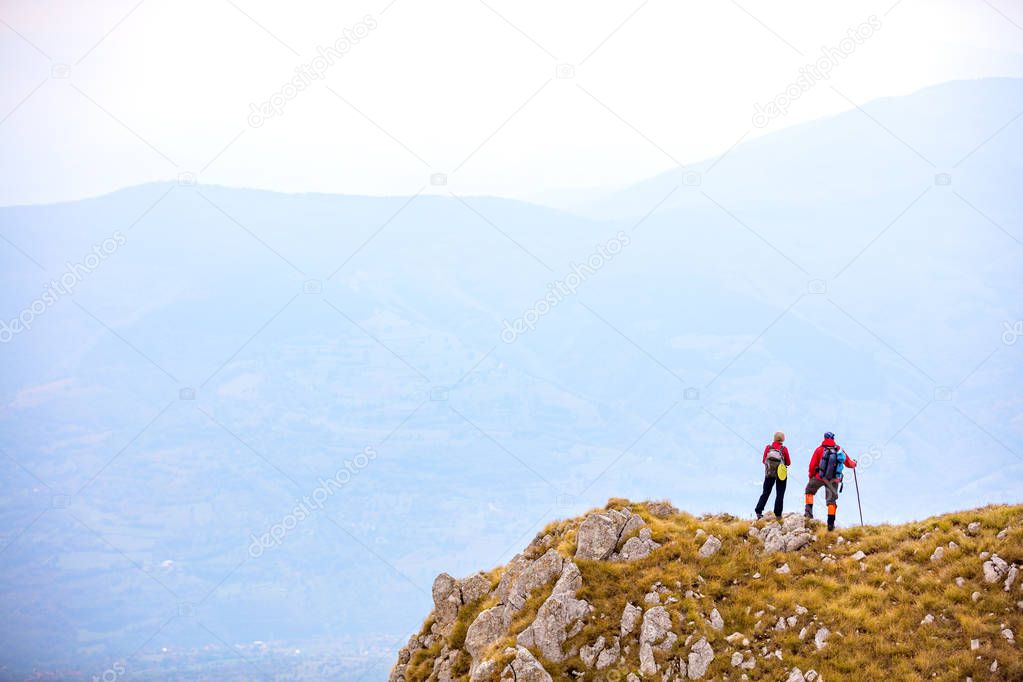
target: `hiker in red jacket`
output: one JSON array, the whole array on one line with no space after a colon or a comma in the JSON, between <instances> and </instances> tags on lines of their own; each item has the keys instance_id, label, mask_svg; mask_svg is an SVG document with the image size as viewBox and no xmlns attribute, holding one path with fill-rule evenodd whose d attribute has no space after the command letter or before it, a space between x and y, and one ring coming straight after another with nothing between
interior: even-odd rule
<instances>
[{"instance_id":1,"label":"hiker in red jacket","mask_svg":"<svg viewBox=\"0 0 1023 682\"><path fill-rule=\"evenodd\" d=\"M791 461L788 449L784 445L785 434L781 432L776 432L772 443L765 447L762 459L765 469L765 476L762 493L755 507L755 512L758 519L762 518L764 509L773 487L775 488L776 494L774 508L775 515L779 520L782 515L784 495L787 481L778 477L778 467L782 462L787 467L791 465Z\"/></svg>"},{"instance_id":2,"label":"hiker in red jacket","mask_svg":"<svg viewBox=\"0 0 1023 682\"><path fill-rule=\"evenodd\" d=\"M823 442L814 452L809 464L809 481L805 490L805 517L813 519L813 510L814 494L823 486L826 490L826 500L828 508L827 527L829 531L834 529L838 497L843 476L843 467L856 468L857 462L847 455L836 442L833 432L825 432Z\"/></svg>"}]
</instances>

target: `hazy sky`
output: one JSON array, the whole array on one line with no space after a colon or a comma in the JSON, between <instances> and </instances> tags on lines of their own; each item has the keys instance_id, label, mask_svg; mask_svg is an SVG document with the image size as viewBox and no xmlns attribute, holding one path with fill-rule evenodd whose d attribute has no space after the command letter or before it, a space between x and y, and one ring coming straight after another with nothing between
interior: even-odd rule
<instances>
[{"instance_id":1,"label":"hazy sky","mask_svg":"<svg viewBox=\"0 0 1023 682\"><path fill-rule=\"evenodd\" d=\"M660 0L537 2L478 0L353 2L241 0L114 0L33 2L10 0L0 4L0 57L4 77L0 92L0 204L45 202L95 195L125 186L193 173L203 182L284 190L372 194L409 194L421 190L531 197L568 189L623 186L669 168L719 154L738 141L843 110L877 97L901 94L950 79L1023 75L1023 6L1007 0L908 0L858 3L760 2L683 3ZM784 114L754 126L755 104L767 104L821 58L823 47L832 53L830 78L804 86ZM351 37L330 64L317 59L317 49ZM843 37L865 24L871 27L851 51L843 50ZM272 115L251 115L267 100L278 104ZM448 174L447 188L429 185L433 173ZM310 84L297 92L284 87L297 77Z\"/></svg>"}]
</instances>

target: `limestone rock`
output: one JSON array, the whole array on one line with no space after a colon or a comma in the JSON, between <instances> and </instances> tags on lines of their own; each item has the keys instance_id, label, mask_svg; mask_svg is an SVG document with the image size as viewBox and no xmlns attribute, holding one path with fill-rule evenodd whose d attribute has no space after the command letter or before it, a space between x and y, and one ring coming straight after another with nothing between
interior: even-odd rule
<instances>
[{"instance_id":1,"label":"limestone rock","mask_svg":"<svg viewBox=\"0 0 1023 682\"><path fill-rule=\"evenodd\" d=\"M720 540L714 536L710 535L699 550L699 556L705 558L709 557L718 552L721 548L722 544Z\"/></svg>"},{"instance_id":2,"label":"limestone rock","mask_svg":"<svg viewBox=\"0 0 1023 682\"><path fill-rule=\"evenodd\" d=\"M734 646L746 639L742 633L738 632L734 632L725 638L725 641Z\"/></svg>"},{"instance_id":3,"label":"limestone rock","mask_svg":"<svg viewBox=\"0 0 1023 682\"><path fill-rule=\"evenodd\" d=\"M551 549L534 561L528 563L517 575L512 583L507 589L507 596L504 600L506 611L506 617L509 621L511 615L522 609L526 600L534 590L546 584L562 574L564 561L555 549Z\"/></svg>"},{"instance_id":4,"label":"limestone rock","mask_svg":"<svg viewBox=\"0 0 1023 682\"><path fill-rule=\"evenodd\" d=\"M642 615L642 609L630 603L626 603L622 616L620 625L621 631L621 637L623 638L633 632Z\"/></svg>"},{"instance_id":5,"label":"limestone rock","mask_svg":"<svg viewBox=\"0 0 1023 682\"><path fill-rule=\"evenodd\" d=\"M435 578L432 588L432 595L434 603L434 609L435 625L441 633L447 634L455 622L458 610L461 605L461 595L457 580L446 573L441 573Z\"/></svg>"},{"instance_id":6,"label":"limestone rock","mask_svg":"<svg viewBox=\"0 0 1023 682\"><path fill-rule=\"evenodd\" d=\"M977 534L981 528L981 523L976 521L968 524L967 529L967 533L972 536Z\"/></svg>"},{"instance_id":7,"label":"limestone rock","mask_svg":"<svg viewBox=\"0 0 1023 682\"><path fill-rule=\"evenodd\" d=\"M529 651L522 646L516 646L515 651L515 657L502 673L502 682L553 682L552 677Z\"/></svg>"},{"instance_id":8,"label":"limestone rock","mask_svg":"<svg viewBox=\"0 0 1023 682\"><path fill-rule=\"evenodd\" d=\"M781 523L770 523L754 533L755 529L751 528L750 534L757 538L763 545L763 553L767 554L782 551L795 551L807 545L815 539L815 535L805 527L805 520L802 516L794 514L785 515Z\"/></svg>"},{"instance_id":9,"label":"limestone rock","mask_svg":"<svg viewBox=\"0 0 1023 682\"><path fill-rule=\"evenodd\" d=\"M464 647L471 657L474 664L478 661L482 652L494 642L504 635L509 623L505 616L505 609L501 606L496 606L480 612L469 627L465 636Z\"/></svg>"},{"instance_id":10,"label":"limestone rock","mask_svg":"<svg viewBox=\"0 0 1023 682\"><path fill-rule=\"evenodd\" d=\"M1017 577L1019 571L1018 567L1014 564L1008 568L1005 581L1004 582L1004 591L1009 592Z\"/></svg>"},{"instance_id":11,"label":"limestone rock","mask_svg":"<svg viewBox=\"0 0 1023 682\"><path fill-rule=\"evenodd\" d=\"M449 650L445 646L440 655L435 659L433 667L433 675L432 679L436 679L439 682L452 682L453 678L452 669L459 653L457 650Z\"/></svg>"},{"instance_id":12,"label":"limestone rock","mask_svg":"<svg viewBox=\"0 0 1023 682\"><path fill-rule=\"evenodd\" d=\"M582 584L582 578L577 566L571 562L566 562L561 576L555 585L551 595L539 608L535 620L517 636L516 643L521 646L537 648L544 658L553 662L561 662L568 656L561 647L569 636L569 628L581 624L582 619L590 612L590 605L585 601L574 598L576 593Z\"/></svg>"},{"instance_id":13,"label":"limestone rock","mask_svg":"<svg viewBox=\"0 0 1023 682\"><path fill-rule=\"evenodd\" d=\"M479 572L469 577L458 581L461 592L461 598L462 604L470 604L486 596L490 593L490 580L483 572Z\"/></svg>"},{"instance_id":14,"label":"limestone rock","mask_svg":"<svg viewBox=\"0 0 1023 682\"><path fill-rule=\"evenodd\" d=\"M621 654L620 647L619 638L615 637L610 646L604 648L598 655L596 661L596 666L597 670L602 670L607 668L617 662Z\"/></svg>"},{"instance_id":15,"label":"limestone rock","mask_svg":"<svg viewBox=\"0 0 1023 682\"><path fill-rule=\"evenodd\" d=\"M801 671L798 667L794 667L790 672L785 682L806 682L806 679Z\"/></svg>"},{"instance_id":16,"label":"limestone rock","mask_svg":"<svg viewBox=\"0 0 1023 682\"><path fill-rule=\"evenodd\" d=\"M820 650L826 646L828 637L829 637L830 633L829 629L825 627L820 627L817 631L814 637L814 643L817 649Z\"/></svg>"},{"instance_id":17,"label":"limestone rock","mask_svg":"<svg viewBox=\"0 0 1023 682\"><path fill-rule=\"evenodd\" d=\"M640 631L640 673L645 676L653 676L657 671L657 667L654 657L654 652L671 649L677 639L677 635L672 631L672 621L670 615L664 606L655 606L645 612Z\"/></svg>"},{"instance_id":18,"label":"limestone rock","mask_svg":"<svg viewBox=\"0 0 1023 682\"><path fill-rule=\"evenodd\" d=\"M1008 564L997 555L993 555L991 558L983 563L983 568L984 580L989 583L997 582L1005 578L1008 572Z\"/></svg>"},{"instance_id":19,"label":"limestone rock","mask_svg":"<svg viewBox=\"0 0 1023 682\"><path fill-rule=\"evenodd\" d=\"M614 550L617 543L619 529L610 516L595 513L587 516L579 527L577 534L577 549L575 555L575 559L600 560L608 558Z\"/></svg>"},{"instance_id":20,"label":"limestone rock","mask_svg":"<svg viewBox=\"0 0 1023 682\"><path fill-rule=\"evenodd\" d=\"M687 672L689 679L702 679L714 657L714 653L712 648L705 638L701 637L693 646L688 655L688 661Z\"/></svg>"},{"instance_id":21,"label":"limestone rock","mask_svg":"<svg viewBox=\"0 0 1023 682\"><path fill-rule=\"evenodd\" d=\"M595 643L591 645L584 645L580 650L580 658L587 668L592 668L596 662L598 656L605 647L606 643L604 636L599 636Z\"/></svg>"},{"instance_id":22,"label":"limestone rock","mask_svg":"<svg viewBox=\"0 0 1023 682\"><path fill-rule=\"evenodd\" d=\"M939 561L943 559L945 549L941 546L937 546L934 551L930 557L930 561L935 562Z\"/></svg>"},{"instance_id":23,"label":"limestone rock","mask_svg":"<svg viewBox=\"0 0 1023 682\"><path fill-rule=\"evenodd\" d=\"M639 515L625 509L590 514L581 523L577 532L577 547L575 557L579 559L592 560L637 560L647 556L660 545L651 539L651 532ZM639 536L628 537L639 530Z\"/></svg>"},{"instance_id":24,"label":"limestone rock","mask_svg":"<svg viewBox=\"0 0 1023 682\"><path fill-rule=\"evenodd\" d=\"M725 624L723 619L718 610L715 608L711 611L709 619L712 628L719 631L723 630Z\"/></svg>"},{"instance_id":25,"label":"limestone rock","mask_svg":"<svg viewBox=\"0 0 1023 682\"><path fill-rule=\"evenodd\" d=\"M653 550L659 548L660 544L648 538L638 537L632 537L626 541L618 557L622 560L629 561L640 559L647 557Z\"/></svg>"},{"instance_id":26,"label":"limestone rock","mask_svg":"<svg viewBox=\"0 0 1023 682\"><path fill-rule=\"evenodd\" d=\"M668 501L657 501L648 503L646 507L650 514L659 518L665 518L672 515L678 514L679 510Z\"/></svg>"},{"instance_id":27,"label":"limestone rock","mask_svg":"<svg viewBox=\"0 0 1023 682\"><path fill-rule=\"evenodd\" d=\"M470 674L470 682L486 682L492 679L497 672L498 664L496 661L488 660L480 663Z\"/></svg>"}]
</instances>

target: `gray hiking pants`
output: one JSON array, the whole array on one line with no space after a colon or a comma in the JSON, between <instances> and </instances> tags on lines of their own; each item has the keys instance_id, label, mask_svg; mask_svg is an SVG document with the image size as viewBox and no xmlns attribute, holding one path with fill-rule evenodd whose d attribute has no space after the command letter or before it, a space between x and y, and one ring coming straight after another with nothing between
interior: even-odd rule
<instances>
[{"instance_id":1,"label":"gray hiking pants","mask_svg":"<svg viewBox=\"0 0 1023 682\"><path fill-rule=\"evenodd\" d=\"M815 477L810 479L805 489L806 500L807 504L812 504L812 496L823 486L826 491L826 502L829 508L829 513L833 513L830 509L833 505L837 505L838 493L840 481L824 481Z\"/></svg>"}]
</instances>

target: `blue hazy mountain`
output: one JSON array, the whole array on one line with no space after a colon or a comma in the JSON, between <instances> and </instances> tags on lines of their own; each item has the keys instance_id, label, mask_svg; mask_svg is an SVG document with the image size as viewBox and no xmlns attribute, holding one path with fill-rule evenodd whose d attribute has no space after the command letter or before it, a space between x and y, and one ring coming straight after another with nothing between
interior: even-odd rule
<instances>
[{"instance_id":1,"label":"blue hazy mountain","mask_svg":"<svg viewBox=\"0 0 1023 682\"><path fill-rule=\"evenodd\" d=\"M866 519L898 521L993 502L1018 502L1023 494L1021 373L1023 217L1020 203L1021 81L954 82L755 139L714 160L654 178L571 213L496 197L291 195L199 185L149 184L70 204L0 208L3 343L0 347L0 446L5 457L0 562L5 670L76 664L92 675L126 659L126 677L156 677L161 655L201 648L203 660L274 666L251 642L339 642L339 655L384 665L429 607L431 580L442 570L458 575L505 560L548 521L601 504L609 497L669 498L686 511L749 514L759 488L761 447L781 428L796 459L789 504L796 507L809 453L828 429L862 462L859 477ZM855 522L855 496L847 485L838 521ZM54 287L70 271L73 295Z\"/></svg>"}]
</instances>

